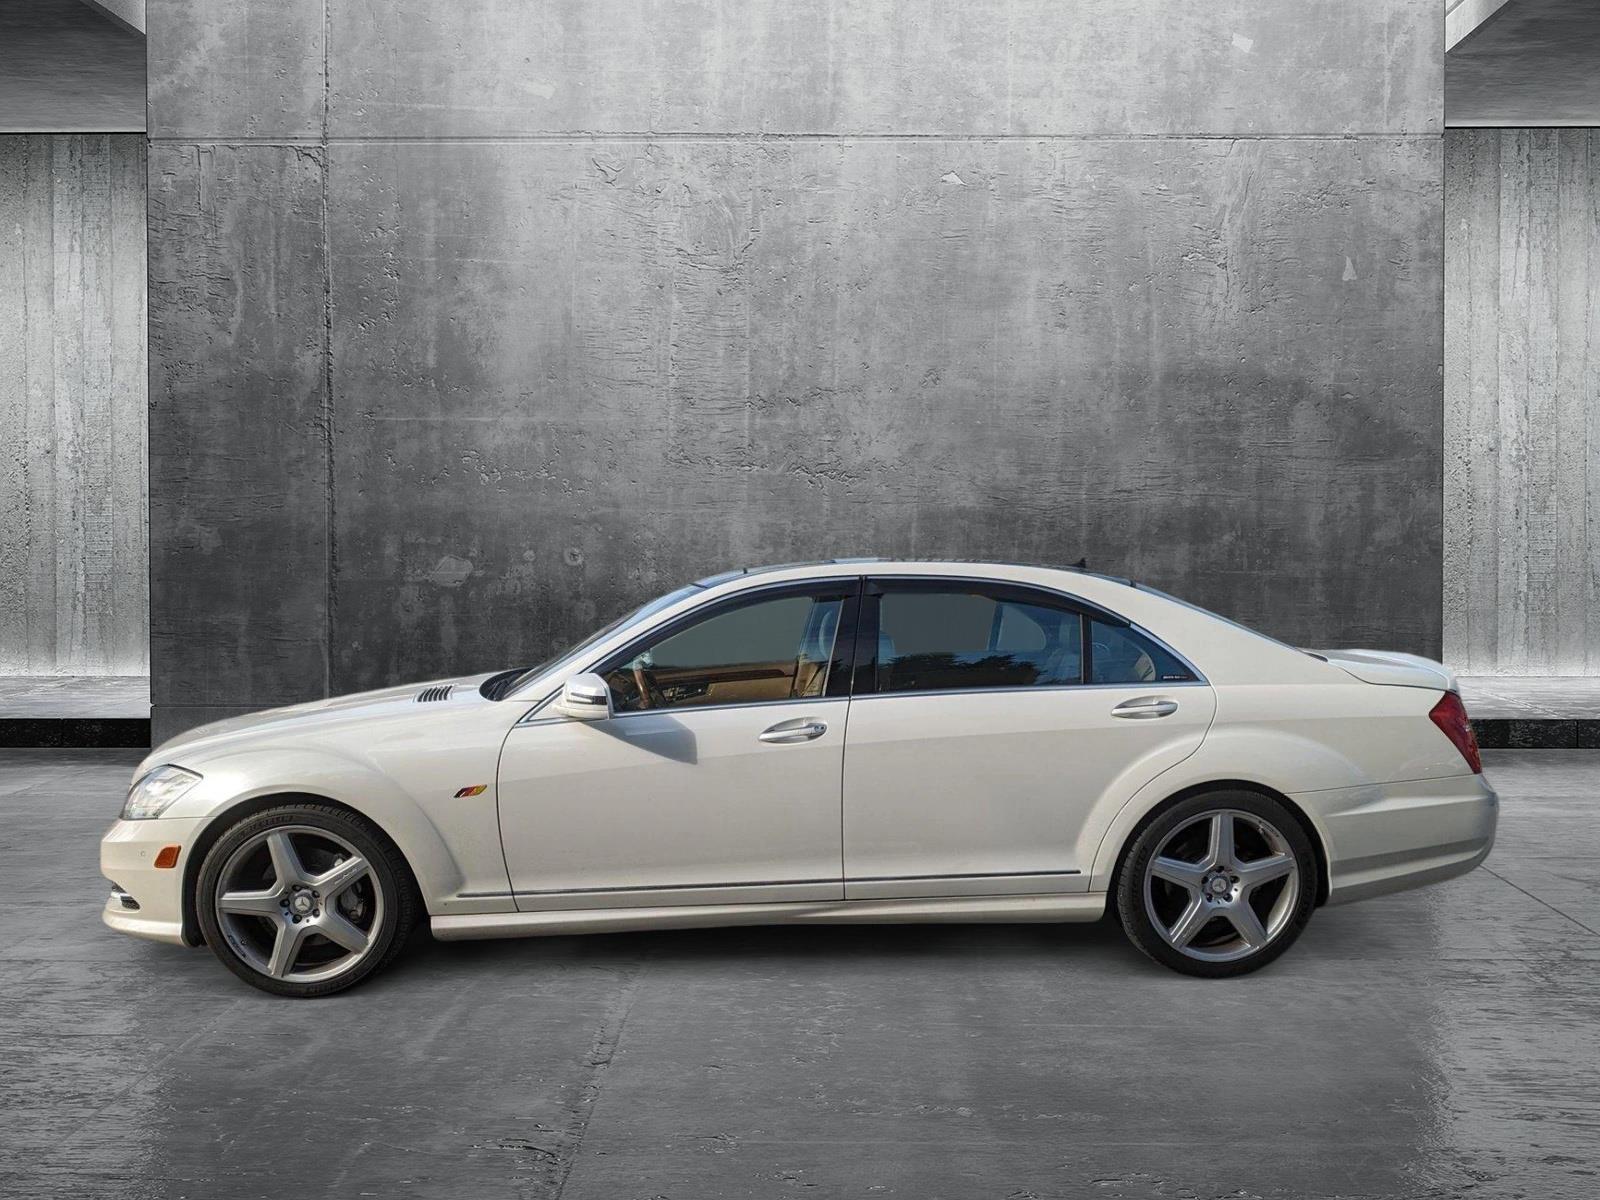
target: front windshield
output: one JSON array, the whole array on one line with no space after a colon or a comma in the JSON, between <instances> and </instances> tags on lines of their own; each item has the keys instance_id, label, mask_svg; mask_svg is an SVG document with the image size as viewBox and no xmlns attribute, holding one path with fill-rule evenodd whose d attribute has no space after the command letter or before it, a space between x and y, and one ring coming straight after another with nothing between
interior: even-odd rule
<instances>
[{"instance_id":1,"label":"front windshield","mask_svg":"<svg viewBox=\"0 0 1600 1200\"><path fill-rule=\"evenodd\" d=\"M690 584L651 601L619 617L573 646L540 664L523 671L499 690L499 697L509 697L531 681L563 664L581 657L593 646L626 628L638 623L704 589L699 584Z\"/></svg>"}]
</instances>

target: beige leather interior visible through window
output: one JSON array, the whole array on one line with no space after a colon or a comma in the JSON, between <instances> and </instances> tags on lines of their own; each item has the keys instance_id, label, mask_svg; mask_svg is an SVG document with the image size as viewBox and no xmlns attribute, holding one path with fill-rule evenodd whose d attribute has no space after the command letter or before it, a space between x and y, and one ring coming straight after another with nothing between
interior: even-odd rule
<instances>
[{"instance_id":1,"label":"beige leather interior visible through window","mask_svg":"<svg viewBox=\"0 0 1600 1200\"><path fill-rule=\"evenodd\" d=\"M617 712L771 702L820 697L825 693L843 601L791 595L751 603L721 612L661 640L605 674Z\"/></svg>"}]
</instances>

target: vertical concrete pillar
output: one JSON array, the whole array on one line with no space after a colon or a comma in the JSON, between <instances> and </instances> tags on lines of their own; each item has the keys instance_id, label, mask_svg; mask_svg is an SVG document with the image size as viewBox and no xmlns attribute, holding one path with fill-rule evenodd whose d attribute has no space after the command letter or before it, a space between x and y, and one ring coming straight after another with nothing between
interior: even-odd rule
<instances>
[{"instance_id":1,"label":"vertical concrete pillar","mask_svg":"<svg viewBox=\"0 0 1600 1200\"><path fill-rule=\"evenodd\" d=\"M138 135L73 134L0 136L0 504L0 675L134 675L147 670L144 144Z\"/></svg>"}]
</instances>

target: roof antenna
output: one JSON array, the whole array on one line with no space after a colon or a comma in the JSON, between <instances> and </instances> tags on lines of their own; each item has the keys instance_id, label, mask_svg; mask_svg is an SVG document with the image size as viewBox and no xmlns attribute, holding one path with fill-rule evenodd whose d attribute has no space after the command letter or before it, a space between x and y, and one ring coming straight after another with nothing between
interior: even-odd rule
<instances>
[{"instance_id":1,"label":"roof antenna","mask_svg":"<svg viewBox=\"0 0 1600 1200\"><path fill-rule=\"evenodd\" d=\"M1077 562L1073 564L1073 569L1083 570L1087 570L1088 566L1086 556L1080 558Z\"/></svg>"}]
</instances>

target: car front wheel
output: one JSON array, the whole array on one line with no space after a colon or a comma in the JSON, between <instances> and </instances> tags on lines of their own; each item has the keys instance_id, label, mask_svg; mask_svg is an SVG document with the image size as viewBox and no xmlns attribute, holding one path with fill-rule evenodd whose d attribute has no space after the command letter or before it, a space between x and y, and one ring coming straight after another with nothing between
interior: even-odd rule
<instances>
[{"instance_id":1,"label":"car front wheel","mask_svg":"<svg viewBox=\"0 0 1600 1200\"><path fill-rule=\"evenodd\" d=\"M278 995L306 998L330 995L354 985L384 966L404 945L416 918L417 903L405 865L394 848L365 821L332 805L297 803L267 809L240 820L219 839L206 856L199 875L196 907L205 940L225 966L254 986Z\"/></svg>"},{"instance_id":2,"label":"car front wheel","mask_svg":"<svg viewBox=\"0 0 1600 1200\"><path fill-rule=\"evenodd\" d=\"M1116 899L1124 929L1137 947L1155 960L1186 974L1213 978L1239 975L1261 968L1287 950L1308 923L1318 892L1318 862L1309 838L1295 816L1279 801L1253 792L1217 791L1187 798L1162 813L1139 833L1119 874Z\"/></svg>"}]
</instances>

